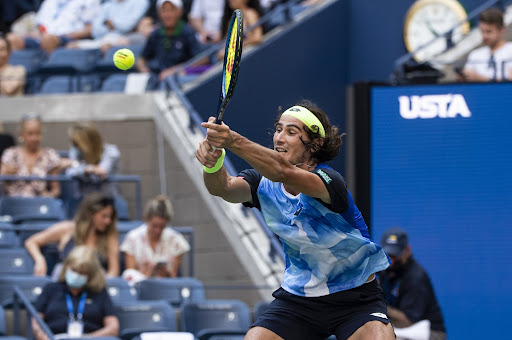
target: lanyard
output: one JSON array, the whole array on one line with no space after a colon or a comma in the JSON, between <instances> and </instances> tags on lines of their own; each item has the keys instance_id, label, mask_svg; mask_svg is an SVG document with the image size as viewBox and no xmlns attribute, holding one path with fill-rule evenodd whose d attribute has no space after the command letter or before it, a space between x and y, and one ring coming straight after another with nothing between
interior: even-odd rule
<instances>
[{"instance_id":1,"label":"lanyard","mask_svg":"<svg viewBox=\"0 0 512 340\"><path fill-rule=\"evenodd\" d=\"M79 302L77 316L77 320L81 320L83 315L83 311L84 311L87 294L85 290L82 294ZM69 293L66 293L66 299L67 307L69 314L71 320L75 320L74 313L74 309L72 301L70 296Z\"/></svg>"}]
</instances>

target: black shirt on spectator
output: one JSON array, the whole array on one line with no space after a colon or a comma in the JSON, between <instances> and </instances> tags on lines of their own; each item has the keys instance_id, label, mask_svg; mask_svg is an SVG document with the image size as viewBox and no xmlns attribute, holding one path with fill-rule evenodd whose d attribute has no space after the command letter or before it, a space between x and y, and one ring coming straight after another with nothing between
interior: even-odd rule
<instances>
[{"instance_id":1,"label":"black shirt on spectator","mask_svg":"<svg viewBox=\"0 0 512 340\"><path fill-rule=\"evenodd\" d=\"M66 333L69 319L69 315L66 302L66 295L69 291L67 285L62 282L57 282L46 285L34 304L36 310L44 315L44 320L54 334ZM85 306L83 314L84 334L90 333L104 327L103 318L107 316L114 316L114 307L109 295L105 288L101 292L97 293L88 292ZM81 294L75 295L69 293L73 303L75 316L77 312Z\"/></svg>"}]
</instances>

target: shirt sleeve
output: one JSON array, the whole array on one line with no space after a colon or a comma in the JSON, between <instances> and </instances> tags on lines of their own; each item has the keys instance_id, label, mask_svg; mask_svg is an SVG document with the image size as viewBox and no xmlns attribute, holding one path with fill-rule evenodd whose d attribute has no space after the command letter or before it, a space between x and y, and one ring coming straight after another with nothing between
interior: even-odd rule
<instances>
[{"instance_id":1,"label":"shirt sleeve","mask_svg":"<svg viewBox=\"0 0 512 340\"><path fill-rule=\"evenodd\" d=\"M247 207L254 207L258 209L261 208L258 196L257 197L257 192L262 176L256 170L252 169L248 169L239 173L237 177L243 178L249 185L251 190L252 202L244 202L243 205Z\"/></svg>"},{"instance_id":2,"label":"shirt sleeve","mask_svg":"<svg viewBox=\"0 0 512 340\"><path fill-rule=\"evenodd\" d=\"M201 7L202 4L201 1L195 0L192 3L191 12L190 10L189 17L192 18L196 19L200 19L202 18Z\"/></svg>"},{"instance_id":3,"label":"shirt sleeve","mask_svg":"<svg viewBox=\"0 0 512 340\"><path fill-rule=\"evenodd\" d=\"M103 153L102 158L99 164L100 167L106 171L108 175L110 175L112 171L116 166L118 163L120 159L120 152L116 145L109 144L105 145L105 149Z\"/></svg>"},{"instance_id":4,"label":"shirt sleeve","mask_svg":"<svg viewBox=\"0 0 512 340\"><path fill-rule=\"evenodd\" d=\"M175 242L174 247L174 253L178 256L183 254L189 251L190 250L190 246L188 242L184 236L180 233L176 231L174 231Z\"/></svg>"},{"instance_id":5,"label":"shirt sleeve","mask_svg":"<svg viewBox=\"0 0 512 340\"><path fill-rule=\"evenodd\" d=\"M33 305L36 310L40 313L45 314L45 312L47 308L50 295L50 291L52 290L50 286L54 284L51 283L44 286L42 291L40 295L37 298Z\"/></svg>"},{"instance_id":6,"label":"shirt sleeve","mask_svg":"<svg viewBox=\"0 0 512 340\"><path fill-rule=\"evenodd\" d=\"M87 0L89 1L85 1L84 7L82 13L82 21L86 24L91 24L94 20L96 16L100 11L101 10L100 5L100 1L98 0Z\"/></svg>"},{"instance_id":7,"label":"shirt sleeve","mask_svg":"<svg viewBox=\"0 0 512 340\"><path fill-rule=\"evenodd\" d=\"M348 192L347 185L343 177L336 171L332 169L328 168L319 168L312 171L319 176L326 187L328 191L331 200L331 204L327 204L319 199L316 199L320 202L325 206L332 211L336 213L341 213L345 212L348 208L349 204Z\"/></svg>"},{"instance_id":8,"label":"shirt sleeve","mask_svg":"<svg viewBox=\"0 0 512 340\"><path fill-rule=\"evenodd\" d=\"M115 309L112 301L106 289L103 289L100 294L100 299L98 300L102 301L103 305L103 310L104 314L103 315L104 317L109 316L115 316Z\"/></svg>"},{"instance_id":9,"label":"shirt sleeve","mask_svg":"<svg viewBox=\"0 0 512 340\"><path fill-rule=\"evenodd\" d=\"M128 0L130 3L128 7L128 11L122 15L116 15L116 13L111 13L109 19L113 21L116 31L124 34L128 33L134 29L139 21L143 16L149 6L148 0Z\"/></svg>"},{"instance_id":10,"label":"shirt sleeve","mask_svg":"<svg viewBox=\"0 0 512 340\"><path fill-rule=\"evenodd\" d=\"M3 152L1 160L1 163L10 166L16 166L16 155L15 148L17 147L9 147Z\"/></svg>"},{"instance_id":11,"label":"shirt sleeve","mask_svg":"<svg viewBox=\"0 0 512 340\"><path fill-rule=\"evenodd\" d=\"M136 229L133 230L128 232L123 241L120 247L120 251L126 253L130 255L135 256L135 243L136 241L134 233Z\"/></svg>"}]
</instances>

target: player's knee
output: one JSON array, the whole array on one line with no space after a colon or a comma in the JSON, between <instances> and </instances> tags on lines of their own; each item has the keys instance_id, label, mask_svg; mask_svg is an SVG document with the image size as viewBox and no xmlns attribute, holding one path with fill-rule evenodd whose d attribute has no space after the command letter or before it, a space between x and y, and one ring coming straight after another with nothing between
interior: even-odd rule
<instances>
[{"instance_id":1,"label":"player's knee","mask_svg":"<svg viewBox=\"0 0 512 340\"><path fill-rule=\"evenodd\" d=\"M378 321L369 321L361 327L347 339L349 340L394 340L395 338L394 332L392 327L390 323L386 324L382 322Z\"/></svg>"},{"instance_id":2,"label":"player's knee","mask_svg":"<svg viewBox=\"0 0 512 340\"><path fill-rule=\"evenodd\" d=\"M248 332L245 337L244 340L283 340L283 339L273 332L267 329L262 327L256 326L257 327L252 327Z\"/></svg>"}]
</instances>

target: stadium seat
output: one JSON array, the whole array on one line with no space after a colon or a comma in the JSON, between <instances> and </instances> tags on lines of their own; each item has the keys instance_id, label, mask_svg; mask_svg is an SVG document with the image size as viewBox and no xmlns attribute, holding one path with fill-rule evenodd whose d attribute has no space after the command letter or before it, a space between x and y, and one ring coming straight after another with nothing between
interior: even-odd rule
<instances>
[{"instance_id":1,"label":"stadium seat","mask_svg":"<svg viewBox=\"0 0 512 340\"><path fill-rule=\"evenodd\" d=\"M120 195L115 195L114 200L115 210L116 208L118 220L123 221L129 221L131 220L128 209L128 205L125 199Z\"/></svg>"},{"instance_id":2,"label":"stadium seat","mask_svg":"<svg viewBox=\"0 0 512 340\"><path fill-rule=\"evenodd\" d=\"M14 228L11 224L7 223L0 222L0 248L20 247L20 242L17 234Z\"/></svg>"},{"instance_id":3,"label":"stadium seat","mask_svg":"<svg viewBox=\"0 0 512 340\"><path fill-rule=\"evenodd\" d=\"M112 277L107 279L107 291L111 298L114 304L120 304L123 302L137 302L137 294L135 289L128 284L128 282L121 277Z\"/></svg>"},{"instance_id":4,"label":"stadium seat","mask_svg":"<svg viewBox=\"0 0 512 340\"><path fill-rule=\"evenodd\" d=\"M183 277L181 278L151 278L138 282L136 286L139 300L162 300L166 301L174 307L177 308L188 302L202 302L205 298L204 286L201 281L190 277Z\"/></svg>"},{"instance_id":5,"label":"stadium seat","mask_svg":"<svg viewBox=\"0 0 512 340\"><path fill-rule=\"evenodd\" d=\"M42 64L39 70L39 74L65 74L69 75L81 73L86 73L92 71L101 55L100 49L78 49L58 48L50 54L47 61Z\"/></svg>"},{"instance_id":6,"label":"stadium seat","mask_svg":"<svg viewBox=\"0 0 512 340\"><path fill-rule=\"evenodd\" d=\"M0 276L12 274L13 275L24 275L33 273L33 268L34 264L32 259L29 255L24 248L0 248Z\"/></svg>"},{"instance_id":7,"label":"stadium seat","mask_svg":"<svg viewBox=\"0 0 512 340\"><path fill-rule=\"evenodd\" d=\"M38 49L28 49L24 50L15 50L11 52L11 55L9 60L9 64L14 65L21 65L25 67L27 74L32 74L36 73L44 61L45 55L43 51Z\"/></svg>"},{"instance_id":8,"label":"stadium seat","mask_svg":"<svg viewBox=\"0 0 512 340\"><path fill-rule=\"evenodd\" d=\"M45 79L42 84L40 90L35 94L55 94L72 93L77 87L76 82L76 78L66 75L58 75L54 76L51 76Z\"/></svg>"},{"instance_id":9,"label":"stadium seat","mask_svg":"<svg viewBox=\"0 0 512 340\"><path fill-rule=\"evenodd\" d=\"M259 301L254 307L253 312L253 316L255 322L265 311L269 305L271 303L268 301Z\"/></svg>"},{"instance_id":10,"label":"stadium seat","mask_svg":"<svg viewBox=\"0 0 512 340\"><path fill-rule=\"evenodd\" d=\"M144 332L173 332L177 331L176 317L173 308L168 304L163 301L136 301L138 302L123 303L116 306L116 314L119 320L120 326L120 338L124 340L130 340L134 337L139 335Z\"/></svg>"},{"instance_id":11,"label":"stadium seat","mask_svg":"<svg viewBox=\"0 0 512 340\"><path fill-rule=\"evenodd\" d=\"M62 201L59 199L48 197L14 197L4 196L0 201L0 215L11 217L11 222L16 224L31 221L61 221L66 217L62 205Z\"/></svg>"},{"instance_id":12,"label":"stadium seat","mask_svg":"<svg viewBox=\"0 0 512 340\"><path fill-rule=\"evenodd\" d=\"M204 340L209 339L213 336L228 336L232 337L245 335L249 328L251 323L250 311L248 306L244 302L237 300L206 300L202 302L192 302L183 304L180 310L181 330L193 333L200 340Z\"/></svg>"},{"instance_id":13,"label":"stadium seat","mask_svg":"<svg viewBox=\"0 0 512 340\"><path fill-rule=\"evenodd\" d=\"M5 309L11 306L13 302L13 294L14 290L12 286L17 285L32 304L41 293L44 286L51 282L51 278L47 276L36 276L29 274L31 275L4 275L0 276L0 303Z\"/></svg>"},{"instance_id":14,"label":"stadium seat","mask_svg":"<svg viewBox=\"0 0 512 340\"><path fill-rule=\"evenodd\" d=\"M112 74L107 77L103 82L101 86L101 92L124 92L127 78L127 74Z\"/></svg>"}]
</instances>

